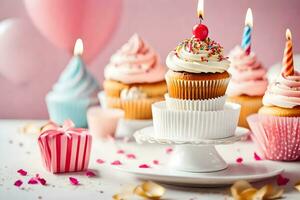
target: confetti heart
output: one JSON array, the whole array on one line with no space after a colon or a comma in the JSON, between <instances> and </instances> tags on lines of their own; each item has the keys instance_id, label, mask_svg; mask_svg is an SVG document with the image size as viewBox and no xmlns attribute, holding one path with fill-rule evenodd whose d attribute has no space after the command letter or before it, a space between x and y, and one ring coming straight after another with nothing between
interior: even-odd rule
<instances>
[{"instance_id":1,"label":"confetti heart","mask_svg":"<svg viewBox=\"0 0 300 200\"><path fill-rule=\"evenodd\" d=\"M69 180L72 185L79 185L79 181L75 178L73 177L69 177Z\"/></svg>"},{"instance_id":2,"label":"confetti heart","mask_svg":"<svg viewBox=\"0 0 300 200\"><path fill-rule=\"evenodd\" d=\"M278 185L281 186L282 186L286 185L289 181L289 179L288 178L283 176L280 174L277 176L277 180L276 180Z\"/></svg>"}]
</instances>

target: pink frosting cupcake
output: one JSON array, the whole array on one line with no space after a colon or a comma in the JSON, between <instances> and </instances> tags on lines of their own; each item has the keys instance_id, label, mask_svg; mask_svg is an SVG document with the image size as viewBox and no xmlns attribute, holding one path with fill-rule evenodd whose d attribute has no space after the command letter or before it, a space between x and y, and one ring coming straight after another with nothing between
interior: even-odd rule
<instances>
[{"instance_id":1,"label":"pink frosting cupcake","mask_svg":"<svg viewBox=\"0 0 300 200\"><path fill-rule=\"evenodd\" d=\"M157 101L163 100L165 94L167 90L166 83L164 79L166 68L160 61L159 57L155 50L138 35L134 34L111 58L109 64L105 67L104 74L105 80L103 84L108 107L125 109L125 118L130 119L152 119L151 104Z\"/></svg>"},{"instance_id":2,"label":"pink frosting cupcake","mask_svg":"<svg viewBox=\"0 0 300 200\"><path fill-rule=\"evenodd\" d=\"M248 119L249 124L253 133L252 137L264 154L267 159L275 160L288 161L300 160L300 87L300 72L294 72L294 74L289 76L280 75L274 82L270 84L264 96L263 101L264 106L259 110L259 114L252 115Z\"/></svg>"},{"instance_id":3,"label":"pink frosting cupcake","mask_svg":"<svg viewBox=\"0 0 300 200\"><path fill-rule=\"evenodd\" d=\"M226 92L228 96L228 101L237 103L241 104L241 111L239 123L239 126L248 127L248 122L247 124L246 118L250 115L257 112L262 105L262 98L267 88L268 82L266 76L266 70L253 52L251 52L248 56L245 52L240 46L236 46L229 54L231 65L228 71L231 73L232 77Z\"/></svg>"}]
</instances>

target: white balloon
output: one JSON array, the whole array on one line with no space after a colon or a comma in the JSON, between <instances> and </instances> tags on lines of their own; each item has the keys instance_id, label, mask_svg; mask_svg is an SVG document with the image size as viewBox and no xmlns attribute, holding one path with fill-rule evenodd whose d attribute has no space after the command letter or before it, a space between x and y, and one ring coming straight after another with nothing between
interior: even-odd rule
<instances>
[{"instance_id":1,"label":"white balloon","mask_svg":"<svg viewBox=\"0 0 300 200\"><path fill-rule=\"evenodd\" d=\"M30 21L22 19L7 19L0 22L0 74L7 79L15 83L24 83L29 81L39 75L47 68L59 67L63 67L61 63L67 59L66 54L55 47L42 36L35 28Z\"/></svg>"}]
</instances>

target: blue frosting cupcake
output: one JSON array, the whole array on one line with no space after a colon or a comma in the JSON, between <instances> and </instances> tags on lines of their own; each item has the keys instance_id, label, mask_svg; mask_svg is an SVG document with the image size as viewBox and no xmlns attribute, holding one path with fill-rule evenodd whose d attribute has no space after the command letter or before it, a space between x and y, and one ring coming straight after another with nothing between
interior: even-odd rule
<instances>
[{"instance_id":1,"label":"blue frosting cupcake","mask_svg":"<svg viewBox=\"0 0 300 200\"><path fill-rule=\"evenodd\" d=\"M66 68L62 73L59 78L58 82L54 85L52 91L49 92L46 97L46 101L50 118L57 123L62 124L66 119L70 119L74 122L77 127L87 127L87 123L86 114L88 107L98 104L97 95L100 89L98 84L96 80L87 70L80 56L74 56Z\"/></svg>"}]
</instances>

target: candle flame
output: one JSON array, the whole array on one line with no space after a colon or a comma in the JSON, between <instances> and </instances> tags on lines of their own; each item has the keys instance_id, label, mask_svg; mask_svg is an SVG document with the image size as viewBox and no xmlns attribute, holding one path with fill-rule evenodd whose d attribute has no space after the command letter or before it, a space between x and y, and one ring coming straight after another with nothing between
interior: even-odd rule
<instances>
[{"instance_id":1,"label":"candle flame","mask_svg":"<svg viewBox=\"0 0 300 200\"><path fill-rule=\"evenodd\" d=\"M288 40L292 40L292 35L290 29L287 29L286 32L286 39Z\"/></svg>"},{"instance_id":2,"label":"candle flame","mask_svg":"<svg viewBox=\"0 0 300 200\"><path fill-rule=\"evenodd\" d=\"M197 15L199 18L203 20L204 14L204 0L198 0Z\"/></svg>"},{"instance_id":3,"label":"candle flame","mask_svg":"<svg viewBox=\"0 0 300 200\"><path fill-rule=\"evenodd\" d=\"M253 27L253 17L251 8L248 8L246 15L245 24L246 25L251 26L249 27Z\"/></svg>"},{"instance_id":4,"label":"candle flame","mask_svg":"<svg viewBox=\"0 0 300 200\"><path fill-rule=\"evenodd\" d=\"M83 51L83 43L82 39L78 38L76 41L74 48L74 55L76 56L80 55L78 56L82 55Z\"/></svg>"}]
</instances>

